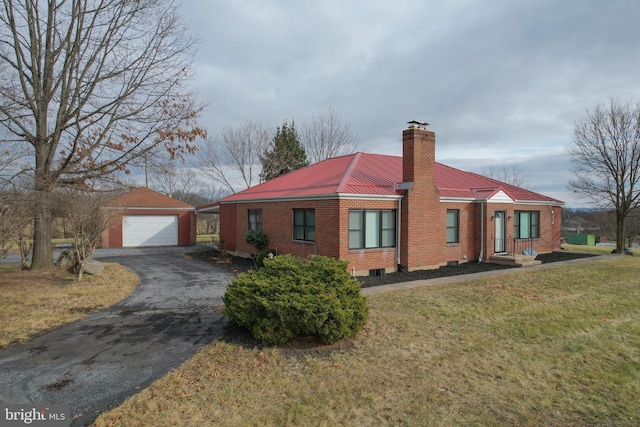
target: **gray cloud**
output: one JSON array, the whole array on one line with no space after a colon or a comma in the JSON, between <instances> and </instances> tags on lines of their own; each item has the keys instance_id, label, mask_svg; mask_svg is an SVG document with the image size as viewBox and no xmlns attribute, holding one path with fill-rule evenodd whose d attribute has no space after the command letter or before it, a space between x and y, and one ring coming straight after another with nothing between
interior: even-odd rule
<instances>
[{"instance_id":1,"label":"gray cloud","mask_svg":"<svg viewBox=\"0 0 640 427\"><path fill-rule=\"evenodd\" d=\"M565 190L570 176L563 165L568 162L563 147L571 142L572 125L599 101L610 99L640 99L638 42L640 38L640 1L606 0L450 2L421 1L311 2L242 0L219 2L186 0L181 11L189 25L202 41L195 63L196 77L192 83L202 100L209 105L202 121L212 135L219 133L223 126L235 125L249 118L275 128L286 118L305 118L337 106L359 136L361 151L400 155L401 131L409 119L428 120L437 134L439 160L456 167L479 172L496 162L495 167L516 164L536 181L536 190L575 204L579 202Z\"/></svg>"}]
</instances>

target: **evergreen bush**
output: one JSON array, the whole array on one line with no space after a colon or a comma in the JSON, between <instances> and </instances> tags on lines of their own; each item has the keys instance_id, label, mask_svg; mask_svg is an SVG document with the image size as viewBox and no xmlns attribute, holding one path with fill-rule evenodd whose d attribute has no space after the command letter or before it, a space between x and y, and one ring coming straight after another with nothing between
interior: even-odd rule
<instances>
[{"instance_id":1,"label":"evergreen bush","mask_svg":"<svg viewBox=\"0 0 640 427\"><path fill-rule=\"evenodd\" d=\"M315 336L325 343L331 343L356 335L365 324L368 316L368 308L365 297L360 294L360 283L350 277L347 271L347 262L321 256L312 256L306 262L289 255L280 255L272 259L264 258L265 267L258 270L240 274L228 287L223 299L225 305L224 312L235 323L248 330L257 341L270 345L282 344L293 338Z\"/></svg>"},{"instance_id":2,"label":"evergreen bush","mask_svg":"<svg viewBox=\"0 0 640 427\"><path fill-rule=\"evenodd\" d=\"M268 239L267 235L263 232L258 230L251 230L246 233L245 239L247 243L253 246L256 250L256 252L260 252L266 249L268 243Z\"/></svg>"},{"instance_id":3,"label":"evergreen bush","mask_svg":"<svg viewBox=\"0 0 640 427\"><path fill-rule=\"evenodd\" d=\"M257 263L258 267L263 267L264 265L263 261L264 259L269 257L269 253L275 256L277 255L277 251L274 249L266 249L262 251L257 255Z\"/></svg>"}]
</instances>

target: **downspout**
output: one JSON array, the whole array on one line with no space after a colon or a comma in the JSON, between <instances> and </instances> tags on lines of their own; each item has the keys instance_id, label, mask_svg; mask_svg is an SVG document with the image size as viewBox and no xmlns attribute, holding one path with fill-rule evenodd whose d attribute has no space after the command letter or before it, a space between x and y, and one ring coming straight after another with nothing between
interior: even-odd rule
<instances>
[{"instance_id":1,"label":"downspout","mask_svg":"<svg viewBox=\"0 0 640 427\"><path fill-rule=\"evenodd\" d=\"M404 190L403 193L398 199L397 216L396 234L397 260L398 272L400 268L401 259L401 217L402 207L401 203L404 196Z\"/></svg>"},{"instance_id":2,"label":"downspout","mask_svg":"<svg viewBox=\"0 0 640 427\"><path fill-rule=\"evenodd\" d=\"M478 263L482 263L483 259L484 247L484 208L485 202L481 200L480 204L481 210L481 222L480 249L480 254L478 259Z\"/></svg>"}]
</instances>

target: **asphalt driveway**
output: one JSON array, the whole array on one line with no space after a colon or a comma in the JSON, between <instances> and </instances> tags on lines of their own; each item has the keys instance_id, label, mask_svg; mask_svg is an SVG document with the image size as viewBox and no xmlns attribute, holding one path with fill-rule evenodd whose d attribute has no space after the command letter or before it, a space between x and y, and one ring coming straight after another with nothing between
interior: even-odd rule
<instances>
[{"instance_id":1,"label":"asphalt driveway","mask_svg":"<svg viewBox=\"0 0 640 427\"><path fill-rule=\"evenodd\" d=\"M122 263L140 276L140 285L129 298L105 311L94 314L85 319L60 328L29 343L0 351L0 402L8 404L70 404L73 420L72 425L87 425L106 409L117 405L190 357L193 353L219 335L226 322L219 308L222 303L221 298L231 277L227 273L185 258L182 253L195 248L143 248L139 249L107 249L97 251L94 258L102 261Z\"/></svg>"}]
</instances>

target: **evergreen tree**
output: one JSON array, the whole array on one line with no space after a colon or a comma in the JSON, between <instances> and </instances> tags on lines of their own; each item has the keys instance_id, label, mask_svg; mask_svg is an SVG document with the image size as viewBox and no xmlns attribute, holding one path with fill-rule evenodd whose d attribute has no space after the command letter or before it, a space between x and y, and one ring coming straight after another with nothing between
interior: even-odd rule
<instances>
[{"instance_id":1,"label":"evergreen tree","mask_svg":"<svg viewBox=\"0 0 640 427\"><path fill-rule=\"evenodd\" d=\"M305 150L299 140L294 121L289 125L285 119L282 127L278 127L272 142L267 148L261 157L262 169L260 176L261 180L264 182L306 166L309 164Z\"/></svg>"}]
</instances>

